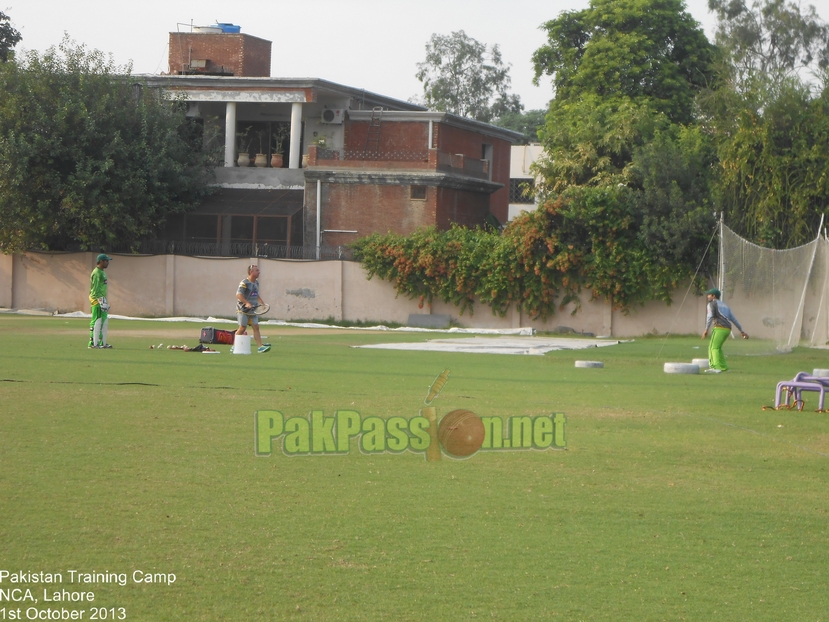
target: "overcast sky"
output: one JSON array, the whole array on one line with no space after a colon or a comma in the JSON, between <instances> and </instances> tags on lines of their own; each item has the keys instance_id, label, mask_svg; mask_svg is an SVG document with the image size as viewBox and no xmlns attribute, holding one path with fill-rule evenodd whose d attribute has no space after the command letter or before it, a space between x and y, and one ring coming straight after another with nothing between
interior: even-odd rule
<instances>
[{"instance_id":1,"label":"overcast sky","mask_svg":"<svg viewBox=\"0 0 829 622\"><path fill-rule=\"evenodd\" d=\"M446 34L459 30L485 44L499 44L504 62L511 64L512 91L520 95L526 109L545 108L552 92L548 81L533 87L531 54L546 41L539 26L566 10L587 8L589 0L419 0L410 3L393 0L318 0L288 1L144 0L129 3L110 0L0 0L0 9L7 14L24 39L17 47L41 51L59 43L66 31L74 40L112 55L118 65L133 61L133 73L167 73L168 33L175 30L189 31L189 26L226 22L241 25L242 32L273 41L271 75L282 77L315 77L405 100L422 94L421 83L415 78L416 64L425 58L425 45L433 33ZM688 0L688 9L712 40L715 21L707 9L707 0Z\"/></svg>"}]
</instances>

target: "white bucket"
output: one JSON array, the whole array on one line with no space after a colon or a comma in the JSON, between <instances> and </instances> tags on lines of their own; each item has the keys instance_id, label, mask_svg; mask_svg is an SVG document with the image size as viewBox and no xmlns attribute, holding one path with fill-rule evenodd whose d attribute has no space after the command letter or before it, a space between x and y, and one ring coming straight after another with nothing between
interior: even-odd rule
<instances>
[{"instance_id":1,"label":"white bucket","mask_svg":"<svg viewBox=\"0 0 829 622\"><path fill-rule=\"evenodd\" d=\"M251 355L251 335L241 335L237 334L234 339L233 354Z\"/></svg>"}]
</instances>

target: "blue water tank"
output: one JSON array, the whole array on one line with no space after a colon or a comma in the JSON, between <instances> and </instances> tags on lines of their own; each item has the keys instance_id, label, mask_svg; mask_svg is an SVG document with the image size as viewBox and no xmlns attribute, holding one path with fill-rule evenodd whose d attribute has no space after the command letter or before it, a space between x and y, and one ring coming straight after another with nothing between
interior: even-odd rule
<instances>
[{"instance_id":1,"label":"blue water tank","mask_svg":"<svg viewBox=\"0 0 829 622\"><path fill-rule=\"evenodd\" d=\"M240 26L229 23L218 23L217 26L221 28L223 33L228 34L239 34L241 30Z\"/></svg>"}]
</instances>

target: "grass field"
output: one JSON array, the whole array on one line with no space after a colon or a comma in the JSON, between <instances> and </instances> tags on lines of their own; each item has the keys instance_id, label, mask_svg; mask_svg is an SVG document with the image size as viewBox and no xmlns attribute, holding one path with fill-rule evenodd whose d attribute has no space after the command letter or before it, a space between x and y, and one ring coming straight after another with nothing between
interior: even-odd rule
<instances>
[{"instance_id":1,"label":"grass field","mask_svg":"<svg viewBox=\"0 0 829 622\"><path fill-rule=\"evenodd\" d=\"M426 339L423 335L264 327L274 350L261 356L208 355L149 349L149 344L197 344L200 324L110 321L111 351L87 350L88 320L0 315L0 604L0 621L28 610L84 610L85 618L143 620L726 620L829 620L829 414L819 413L812 393L803 412L761 410L773 401L775 383L800 371L829 366L827 352L801 348L786 356L744 356L737 341L725 345L732 370L723 375L664 375L661 364L706 356L700 338L645 339L586 352L556 352L541 356L509 356L354 349L350 345ZM347 456L254 455L254 411L273 408L289 416L354 409L365 417L417 416L432 380L447 367L452 373L435 405L440 415L461 407L487 417L565 413L567 450L480 452L468 459L427 462L422 453L365 455L353 445ZM127 583L68 584L70 571L123 574ZM43 591L94 592L94 602L44 602ZM12 584L12 573L61 573L64 584L38 585L31 574ZM574 369L574 359L604 360L605 369Z\"/></svg>"}]
</instances>

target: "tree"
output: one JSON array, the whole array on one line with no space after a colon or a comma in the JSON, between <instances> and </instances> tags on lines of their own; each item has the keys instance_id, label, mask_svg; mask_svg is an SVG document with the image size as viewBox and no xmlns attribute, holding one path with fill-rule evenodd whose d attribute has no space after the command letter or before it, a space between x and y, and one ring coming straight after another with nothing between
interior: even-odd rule
<instances>
[{"instance_id":1,"label":"tree","mask_svg":"<svg viewBox=\"0 0 829 622\"><path fill-rule=\"evenodd\" d=\"M664 116L657 113L645 102L638 103L629 99L603 98L596 95L588 94L575 100L556 100L552 103L541 132L544 153L534 166L540 177L537 187L542 196L554 196L573 186L601 186L626 185L629 181L629 168L635 148L644 144L652 137L656 127L666 128L669 124Z\"/></svg>"},{"instance_id":2,"label":"tree","mask_svg":"<svg viewBox=\"0 0 829 622\"><path fill-rule=\"evenodd\" d=\"M741 234L760 244L778 248L795 246L813 239L821 216L829 207L829 83L829 26L819 18L812 5L802 11L801 6L779 0L757 0L750 9L742 0L709 0L709 6L720 17L716 36L724 54L718 87L699 99L706 127L715 140L719 160L714 190L718 208L725 212L729 225ZM809 78L820 74L824 77L822 91Z\"/></svg>"},{"instance_id":3,"label":"tree","mask_svg":"<svg viewBox=\"0 0 829 622\"><path fill-rule=\"evenodd\" d=\"M552 75L556 102L573 101L584 95L594 95L604 99L628 99L638 104L647 103L655 112L664 113L672 123L690 123L693 119L693 101L698 90L709 83L712 73L713 48L699 25L686 10L682 0L591 0L590 6L585 10L564 12L541 27L547 32L548 43L533 54L536 84L542 75Z\"/></svg>"},{"instance_id":4,"label":"tree","mask_svg":"<svg viewBox=\"0 0 829 622\"><path fill-rule=\"evenodd\" d=\"M510 113L520 113L523 109L519 96L509 93L511 83L508 65L504 65L498 45L489 47L468 36L461 30L447 36L434 34L426 46L426 60L418 64L417 79L423 83L424 93L424 104L430 109L447 112L485 122L489 122Z\"/></svg>"},{"instance_id":5,"label":"tree","mask_svg":"<svg viewBox=\"0 0 829 622\"><path fill-rule=\"evenodd\" d=\"M9 60L13 53L13 49L22 38L19 32L11 26L9 17L0 11L0 62L4 63Z\"/></svg>"},{"instance_id":6,"label":"tree","mask_svg":"<svg viewBox=\"0 0 829 622\"><path fill-rule=\"evenodd\" d=\"M753 106L746 99L742 108L730 110L735 117L716 118L719 162L716 189L717 204L726 214L729 225L739 233L762 245L777 248L786 248L800 245L814 238L821 215L829 210L829 88L825 88L820 96L814 97L808 86L794 82L788 82L776 88L777 94L761 108Z\"/></svg>"},{"instance_id":7,"label":"tree","mask_svg":"<svg viewBox=\"0 0 829 622\"><path fill-rule=\"evenodd\" d=\"M498 117L492 120L492 124L524 134L521 143L525 145L539 142L539 131L544 125L545 121L546 111L541 109L522 112L509 112Z\"/></svg>"},{"instance_id":8,"label":"tree","mask_svg":"<svg viewBox=\"0 0 829 622\"><path fill-rule=\"evenodd\" d=\"M129 68L119 69L100 52L87 50L66 38L58 48L51 48L41 55L34 50L16 61L0 64L0 200L0 250L6 253L29 249L102 248L116 244L132 244L154 233L169 215L196 207L207 190L208 152L202 148L201 130L187 119L181 105L142 85L131 77Z\"/></svg>"},{"instance_id":9,"label":"tree","mask_svg":"<svg viewBox=\"0 0 829 622\"><path fill-rule=\"evenodd\" d=\"M593 0L587 10L566 12L543 26L548 35L548 43L533 54L536 82L543 75L552 75L555 93L541 134L546 156L539 162L538 170L542 177L541 192L556 194L571 186L626 184L630 182L629 168L635 150L648 142L657 129L694 122L695 95L713 79L714 50L700 27L685 10L681 0Z\"/></svg>"},{"instance_id":10,"label":"tree","mask_svg":"<svg viewBox=\"0 0 829 622\"><path fill-rule=\"evenodd\" d=\"M714 203L712 199L713 169L716 162L716 150L710 136L699 126L683 126L673 125L663 130L656 130L652 139L634 150L630 168L629 186L635 190L635 199L641 222L638 233L641 243L646 246L654 264L670 270L677 266L683 266L691 273L699 264L702 251L710 240L715 226ZM703 272L713 271L713 254L707 254Z\"/></svg>"},{"instance_id":11,"label":"tree","mask_svg":"<svg viewBox=\"0 0 829 622\"><path fill-rule=\"evenodd\" d=\"M716 43L727 53L730 67L729 77L733 88L744 91L756 88L758 82L767 86L782 85L785 80L796 76L803 77L803 71L817 75L829 69L829 27L817 14L814 6L809 5L803 12L800 5L782 0L755 0L750 9L744 0L708 0L709 10L715 12L719 20L716 35Z\"/></svg>"}]
</instances>

